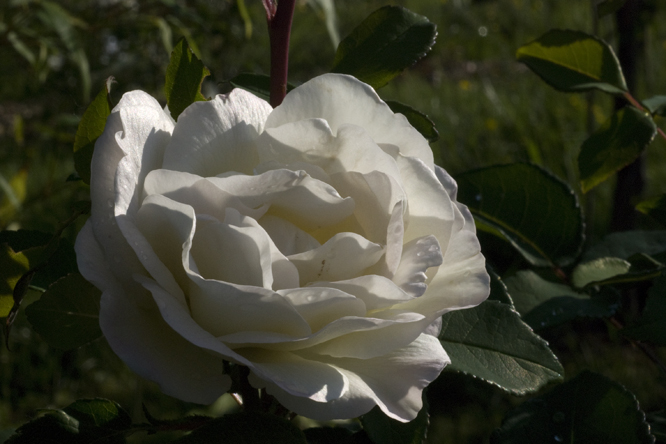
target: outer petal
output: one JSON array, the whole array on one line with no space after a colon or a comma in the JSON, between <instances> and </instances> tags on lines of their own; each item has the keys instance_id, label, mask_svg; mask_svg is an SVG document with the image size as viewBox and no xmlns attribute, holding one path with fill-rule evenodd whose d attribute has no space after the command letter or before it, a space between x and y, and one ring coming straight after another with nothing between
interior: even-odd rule
<instances>
[{"instance_id":1,"label":"outer petal","mask_svg":"<svg viewBox=\"0 0 666 444\"><path fill-rule=\"evenodd\" d=\"M407 422L414 419L422 407L422 390L439 375L441 371L450 361L437 339L432 336L424 334L407 346L376 358L370 359L329 358L309 356L303 357L319 363L325 363L337 369L348 381L348 385L339 398L320 403L316 397L294 396L270 380L250 379L254 386L263 386L285 406L291 410L313 419L322 420L353 418L368 412L374 405L378 405L386 415L400 421ZM334 381L334 388L339 388L339 379ZM273 375L270 379L279 380L279 375ZM309 367L316 373L316 364ZM283 378L288 377L290 373L284 373Z\"/></svg>"},{"instance_id":2,"label":"outer petal","mask_svg":"<svg viewBox=\"0 0 666 444\"><path fill-rule=\"evenodd\" d=\"M172 122L153 98L141 91L134 91L124 95L109 117L103 135L97 140L91 164L91 197L92 203L91 218L93 230L105 256L113 262L112 272L124 283L131 281L131 276L142 268L132 249L125 240L119 229L115 218L117 214L125 214L133 201L133 211L137 208L136 190L148 171L157 167L161 160L163 150L168 142L173 126Z\"/></svg>"},{"instance_id":3,"label":"outer petal","mask_svg":"<svg viewBox=\"0 0 666 444\"><path fill-rule=\"evenodd\" d=\"M217 95L213 100L197 102L191 105L180 115L173 134L173 138L165 153L163 168L197 174L204 177L217 175L229 171L235 171L251 175L253 168L258 162L255 145L256 138L263 131L265 119L272 110L268 103L241 89L234 89L229 95Z\"/></svg>"},{"instance_id":4,"label":"outer petal","mask_svg":"<svg viewBox=\"0 0 666 444\"><path fill-rule=\"evenodd\" d=\"M429 145L422 135L415 130L402 114L394 114L371 87L350 76L338 74L327 74L312 79L287 94L282 104L273 111L266 122L266 128L274 128L287 123L306 119L321 118L327 121L335 134L343 124L352 124L364 128L375 142L381 144L386 143L398 146L403 155L419 157L429 168L433 170L433 156Z\"/></svg>"},{"instance_id":5,"label":"outer petal","mask_svg":"<svg viewBox=\"0 0 666 444\"><path fill-rule=\"evenodd\" d=\"M129 288L121 286L119 281L115 278L104 258L103 253L93 235L91 222L88 222L80 232L75 245L79 268L83 276L103 291L101 302L100 319L100 326L108 342L121 359L140 375L158 383L164 393L187 401L208 404L212 402L228 390L231 384L230 378L222 373L222 358L193 345L169 327L161 316L154 303L137 305L137 300L147 300L144 290L136 283Z\"/></svg>"}]
</instances>

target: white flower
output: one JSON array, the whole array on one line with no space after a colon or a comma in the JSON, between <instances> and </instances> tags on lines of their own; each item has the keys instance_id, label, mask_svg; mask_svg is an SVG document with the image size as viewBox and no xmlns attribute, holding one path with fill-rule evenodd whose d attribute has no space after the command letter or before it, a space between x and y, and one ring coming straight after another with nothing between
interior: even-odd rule
<instances>
[{"instance_id":1,"label":"white flower","mask_svg":"<svg viewBox=\"0 0 666 444\"><path fill-rule=\"evenodd\" d=\"M165 393L190 402L210 403L230 388L230 378L223 373L223 359L249 367L251 384L266 390L292 411L316 419L359 417L377 404L388 416L405 422L414 418L422 406L421 392L450 361L435 335L442 313L477 305L488 297L489 283L469 209L455 201L457 185L444 170L434 165L429 143L399 114L394 114L370 87L347 75L323 75L293 90L276 110L243 89L189 106L175 123L153 98L140 91L125 94L110 116L93 154L91 187L92 214L76 240L79 269L85 277L103 291L99 323L112 348L134 371L158 383Z\"/></svg>"}]
</instances>

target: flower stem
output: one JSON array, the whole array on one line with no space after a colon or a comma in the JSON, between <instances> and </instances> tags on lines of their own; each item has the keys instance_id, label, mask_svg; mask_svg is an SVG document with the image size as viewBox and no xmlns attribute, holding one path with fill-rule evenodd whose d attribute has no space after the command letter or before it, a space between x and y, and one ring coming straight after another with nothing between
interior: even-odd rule
<instances>
[{"instance_id":1,"label":"flower stem","mask_svg":"<svg viewBox=\"0 0 666 444\"><path fill-rule=\"evenodd\" d=\"M274 108L281 104L286 94L287 89L288 59L289 42L293 15L295 7L295 0L279 0L275 14L272 17L267 13L270 40L271 54L270 83L270 104Z\"/></svg>"}]
</instances>

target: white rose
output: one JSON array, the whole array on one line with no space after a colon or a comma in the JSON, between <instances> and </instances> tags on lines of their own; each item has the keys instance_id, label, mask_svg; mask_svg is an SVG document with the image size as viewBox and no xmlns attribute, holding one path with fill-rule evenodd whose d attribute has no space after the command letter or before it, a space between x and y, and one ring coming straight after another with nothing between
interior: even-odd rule
<instances>
[{"instance_id":1,"label":"white rose","mask_svg":"<svg viewBox=\"0 0 666 444\"><path fill-rule=\"evenodd\" d=\"M355 418L377 405L390 417L406 422L414 418L422 406L421 392L450 361L435 335L441 314L479 304L489 294L489 283L470 211L455 200L457 185L444 170L434 165L429 143L399 114L394 114L369 86L347 75L322 75L293 90L277 109L240 88L207 102L194 103L174 122L153 98L141 91L126 93L112 112L94 150L91 185L92 215L77 238L76 248L80 273L102 290L100 325L113 350L137 373L158 383L166 394L191 402L210 403L230 388L230 376L223 374L223 359L249 367L251 385L265 390L294 412L316 419Z\"/></svg>"}]
</instances>

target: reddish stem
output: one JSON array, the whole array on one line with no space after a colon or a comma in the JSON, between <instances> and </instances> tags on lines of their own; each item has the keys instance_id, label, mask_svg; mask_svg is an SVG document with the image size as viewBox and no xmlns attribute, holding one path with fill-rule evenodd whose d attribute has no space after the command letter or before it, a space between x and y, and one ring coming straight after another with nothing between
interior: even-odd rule
<instances>
[{"instance_id":1,"label":"reddish stem","mask_svg":"<svg viewBox=\"0 0 666 444\"><path fill-rule=\"evenodd\" d=\"M271 17L267 13L270 39L271 55L270 84L270 104L274 108L281 104L286 94L287 89L288 59L289 42L293 15L295 7L295 0L279 0L275 14Z\"/></svg>"},{"instance_id":2,"label":"reddish stem","mask_svg":"<svg viewBox=\"0 0 666 444\"><path fill-rule=\"evenodd\" d=\"M625 92L623 95L627 101L628 101L635 107L640 110L644 112L648 112L629 92ZM657 130L660 135L665 139L666 139L666 135L662 129L658 127L657 126Z\"/></svg>"}]
</instances>

